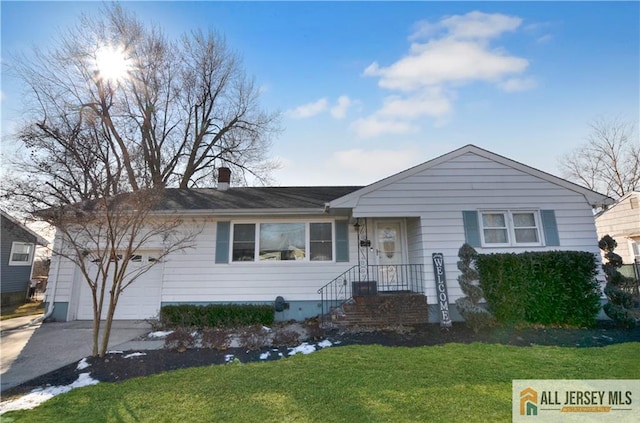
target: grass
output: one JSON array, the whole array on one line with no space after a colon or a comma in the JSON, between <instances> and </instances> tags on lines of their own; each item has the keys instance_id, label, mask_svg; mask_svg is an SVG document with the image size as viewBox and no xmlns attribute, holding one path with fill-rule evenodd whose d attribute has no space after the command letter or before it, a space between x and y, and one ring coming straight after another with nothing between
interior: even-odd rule
<instances>
[{"instance_id":1,"label":"grass","mask_svg":"<svg viewBox=\"0 0 640 423\"><path fill-rule=\"evenodd\" d=\"M298 355L274 362L241 364L185 369L113 384L105 383L75 390L52 399L34 410L12 412L3 415L3 422L157 422L214 421L261 422L265 421L320 422L511 421L511 379L607 379L640 377L639 343L629 343L596 348L520 347L477 343L414 348L371 346L350 346L331 348L306 356Z\"/></svg>"},{"instance_id":2,"label":"grass","mask_svg":"<svg viewBox=\"0 0 640 423\"><path fill-rule=\"evenodd\" d=\"M41 301L34 301L32 302L28 302L21 304L12 305L8 306L3 306L0 310L0 320L5 320L14 318L19 317L42 314L45 310L45 304Z\"/></svg>"}]
</instances>

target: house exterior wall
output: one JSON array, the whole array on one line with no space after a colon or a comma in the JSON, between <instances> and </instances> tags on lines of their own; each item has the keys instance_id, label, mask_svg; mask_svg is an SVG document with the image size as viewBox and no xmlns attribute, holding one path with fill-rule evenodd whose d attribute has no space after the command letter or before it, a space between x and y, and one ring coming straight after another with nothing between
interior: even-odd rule
<instances>
[{"instance_id":1,"label":"house exterior wall","mask_svg":"<svg viewBox=\"0 0 640 423\"><path fill-rule=\"evenodd\" d=\"M615 239L618 245L615 252L622 257L624 264L630 264L634 262L634 255L631 246L632 235L640 235L640 193L631 193L631 194L604 212L600 215L596 217L596 225L599 239L607 234ZM640 237L636 236L634 240L640 243Z\"/></svg>"},{"instance_id":2,"label":"house exterior wall","mask_svg":"<svg viewBox=\"0 0 640 423\"><path fill-rule=\"evenodd\" d=\"M290 308L277 317L282 320L301 319L319 314L321 307L318 289L345 271L357 264L357 234L349 224L349 262L284 261L280 262L245 262L215 263L218 219L207 219L194 223L190 230L197 226L201 230L196 238L194 248L176 252L167 257L164 263L158 264L163 266L161 295L160 300L162 304L226 304L231 303L254 304L272 304L277 296L282 296L290 304ZM84 282L70 260L53 256L47 294L52 298L54 288L56 308L66 311L65 318L56 313L56 320L74 320L77 306L79 287ZM242 219L237 222L299 222L327 220L326 215L317 217L268 219ZM149 245L150 250L157 246Z\"/></svg>"},{"instance_id":3,"label":"house exterior wall","mask_svg":"<svg viewBox=\"0 0 640 423\"><path fill-rule=\"evenodd\" d=\"M414 259L425 264L426 293L429 304L436 304L436 291L431 254L437 252L444 253L449 297L451 303L463 295L456 280L459 273L457 269L458 251L465 241L465 237L462 212L466 210L555 210L560 246L476 248L479 253L515 252L557 250L574 250L587 251L599 255L592 208L582 195L522 171L471 153L467 153L360 196L353 210L354 217L409 217L408 222L419 221L421 235L412 239L421 239L421 248L412 247Z\"/></svg>"},{"instance_id":4,"label":"house exterior wall","mask_svg":"<svg viewBox=\"0 0 640 423\"><path fill-rule=\"evenodd\" d=\"M21 242L34 244L35 249L36 237L31 234L4 216L0 215L1 232L0 237L0 291L3 304L10 304L25 300L32 271L33 255L31 261L28 265L10 265L10 258L13 242Z\"/></svg>"}]
</instances>

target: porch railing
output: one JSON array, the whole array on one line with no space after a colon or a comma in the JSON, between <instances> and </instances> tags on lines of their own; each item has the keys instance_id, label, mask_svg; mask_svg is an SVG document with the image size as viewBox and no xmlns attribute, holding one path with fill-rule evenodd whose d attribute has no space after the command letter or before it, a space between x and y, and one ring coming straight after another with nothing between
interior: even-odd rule
<instances>
[{"instance_id":1,"label":"porch railing","mask_svg":"<svg viewBox=\"0 0 640 423\"><path fill-rule=\"evenodd\" d=\"M321 317L324 323L325 316L335 309L352 300L354 296L365 295L375 295L379 293L408 292L424 293L424 285L423 264L403 264L401 265L380 265L354 266L337 277L322 287L317 291L321 296L322 310Z\"/></svg>"}]
</instances>

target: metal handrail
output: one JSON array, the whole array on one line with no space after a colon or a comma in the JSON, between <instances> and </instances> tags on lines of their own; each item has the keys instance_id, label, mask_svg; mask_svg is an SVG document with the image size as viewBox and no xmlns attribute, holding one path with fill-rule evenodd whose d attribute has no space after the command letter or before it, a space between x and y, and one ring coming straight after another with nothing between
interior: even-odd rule
<instances>
[{"instance_id":1,"label":"metal handrail","mask_svg":"<svg viewBox=\"0 0 640 423\"><path fill-rule=\"evenodd\" d=\"M324 318L335 309L352 300L354 296L390 292L407 292L424 293L424 276L422 264L400 264L398 265L368 265L364 273L362 266L354 266L341 274L322 287L317 291L321 296L322 311L321 316L321 323L324 324ZM367 275L369 280L362 280L362 275Z\"/></svg>"}]
</instances>

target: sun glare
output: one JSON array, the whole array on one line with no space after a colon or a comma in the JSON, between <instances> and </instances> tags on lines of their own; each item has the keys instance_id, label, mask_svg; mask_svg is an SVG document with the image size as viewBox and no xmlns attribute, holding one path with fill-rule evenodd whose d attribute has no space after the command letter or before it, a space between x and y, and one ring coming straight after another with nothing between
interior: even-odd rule
<instances>
[{"instance_id":1,"label":"sun glare","mask_svg":"<svg viewBox=\"0 0 640 423\"><path fill-rule=\"evenodd\" d=\"M102 79L114 82L120 81L126 78L131 68L130 62L127 58L123 47L103 46L96 53L96 69Z\"/></svg>"}]
</instances>

